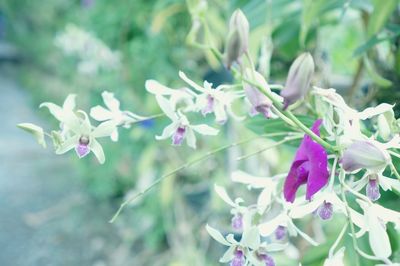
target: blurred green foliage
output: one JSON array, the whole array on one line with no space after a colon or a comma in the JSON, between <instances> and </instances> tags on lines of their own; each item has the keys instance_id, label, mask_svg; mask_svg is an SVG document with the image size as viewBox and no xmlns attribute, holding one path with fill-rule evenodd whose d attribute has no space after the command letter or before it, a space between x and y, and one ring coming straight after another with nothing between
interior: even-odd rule
<instances>
[{"instance_id":1,"label":"blurred green foliage","mask_svg":"<svg viewBox=\"0 0 400 266\"><path fill-rule=\"evenodd\" d=\"M187 45L186 40L191 28L191 18L184 0L140 0L118 1L94 0L78 1L59 0L45 1L14 0L1 3L0 7L9 25L7 35L19 49L24 62L20 66L20 78L34 98L34 106L43 101L62 102L68 93L79 94L78 103L84 109L101 103L100 93L104 90L113 91L122 103L122 107L142 115L159 113L153 97L144 91L145 80L152 78L172 87L184 85L177 77L178 70L183 70L200 81L211 69L218 70L219 66L211 55ZM251 23L252 56L260 59L260 64L266 63L272 82L283 83L289 66L296 55L305 50L314 51L320 76L316 78L321 86L332 86L347 95L349 102L362 107L378 102L395 102L399 99L400 49L399 5L397 0L379 1L347 0L316 1L266 0L209 0L205 17L215 32L213 42L223 49L227 20L235 8L241 7ZM135 253L150 256L145 265L215 265L223 249L208 249L209 238L202 227L207 219L220 219L222 213L230 217L223 203L213 197L211 184L216 182L229 184L228 171L235 164L255 170L269 170L273 173L284 171L291 158L291 150L283 149L255 158L265 160L267 156L272 162L259 165L258 161L234 163L232 159L237 150L188 169L169 179L136 203L136 209L127 209L116 223L124 227L133 228L133 234L126 237L127 244L135 248ZM121 130L119 143L104 142L107 163L101 167L93 160L83 160L76 163L87 183L88 192L99 201L109 200L117 207L125 195L144 189L155 177L198 156L188 149L170 147L168 142L155 142L154 135L159 134L166 123L162 118L149 124L138 125L128 130ZM64 55L54 44L54 36L63 30L68 23L73 23L96 36L112 49L122 52L122 68L117 71L103 71L93 78L77 73L77 59ZM228 124L225 130L228 138L212 139L199 143L200 150L215 148L241 138L251 136L251 132L240 125ZM304 265L320 265L325 258L328 245L306 250L302 259ZM255 132L275 132L286 126L273 121L262 122L261 117L250 121L246 126ZM328 243L333 242L340 228L340 223L326 225L329 235ZM268 40L272 40L273 50L271 61L261 56ZM399 239L394 230L390 229L395 253L399 256ZM261 140L242 149L249 152L266 142ZM278 265L294 265L284 257L277 257ZM386 204L393 204L397 197L385 197ZM219 222L228 228L229 218ZM351 244L346 243L346 250L351 256ZM234 191L236 195L249 194L244 191ZM304 117L305 124L313 123ZM370 265L365 260L362 265Z\"/></svg>"}]
</instances>

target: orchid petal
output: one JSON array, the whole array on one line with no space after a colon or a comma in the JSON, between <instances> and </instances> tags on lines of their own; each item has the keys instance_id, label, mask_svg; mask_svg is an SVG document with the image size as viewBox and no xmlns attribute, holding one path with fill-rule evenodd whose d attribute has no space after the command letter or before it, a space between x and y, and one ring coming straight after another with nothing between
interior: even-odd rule
<instances>
[{"instance_id":1,"label":"orchid petal","mask_svg":"<svg viewBox=\"0 0 400 266\"><path fill-rule=\"evenodd\" d=\"M192 131L192 127L187 127L186 132L186 141L189 147L194 148L192 149L196 149L196 137L193 130Z\"/></svg>"},{"instance_id":2,"label":"orchid petal","mask_svg":"<svg viewBox=\"0 0 400 266\"><path fill-rule=\"evenodd\" d=\"M91 108L90 111L90 116L94 119L98 121L102 121L109 120L113 118L113 113L105 108L99 105L96 106Z\"/></svg>"},{"instance_id":3,"label":"orchid petal","mask_svg":"<svg viewBox=\"0 0 400 266\"><path fill-rule=\"evenodd\" d=\"M115 112L120 110L120 104L119 100L117 100L114 96L114 94L107 91L104 91L102 94L102 96L104 103L109 109L110 110Z\"/></svg>"},{"instance_id":4,"label":"orchid petal","mask_svg":"<svg viewBox=\"0 0 400 266\"><path fill-rule=\"evenodd\" d=\"M69 94L65 100L63 104L63 109L66 110L72 111L74 110L76 105L75 103L76 95L74 94Z\"/></svg>"},{"instance_id":5,"label":"orchid petal","mask_svg":"<svg viewBox=\"0 0 400 266\"><path fill-rule=\"evenodd\" d=\"M115 122L110 120L102 123L95 128L91 134L94 138L104 137L109 136L113 133L116 128L116 126Z\"/></svg>"},{"instance_id":6,"label":"orchid petal","mask_svg":"<svg viewBox=\"0 0 400 266\"><path fill-rule=\"evenodd\" d=\"M213 239L222 244L226 246L231 246L231 243L228 242L219 231L215 229L207 224L206 227L206 229L209 234Z\"/></svg>"},{"instance_id":7,"label":"orchid petal","mask_svg":"<svg viewBox=\"0 0 400 266\"><path fill-rule=\"evenodd\" d=\"M177 115L176 114L170 101L168 101L165 97L157 95L156 94L156 99L158 103L161 110L173 121L177 121L178 119Z\"/></svg>"},{"instance_id":8,"label":"orchid petal","mask_svg":"<svg viewBox=\"0 0 400 266\"><path fill-rule=\"evenodd\" d=\"M154 137L158 140L161 140L166 139L173 135L176 130L179 126L179 123L174 122L165 127L161 135L162 136L158 136Z\"/></svg>"},{"instance_id":9,"label":"orchid petal","mask_svg":"<svg viewBox=\"0 0 400 266\"><path fill-rule=\"evenodd\" d=\"M105 160L105 157L103 149L99 142L95 139L93 137L90 141L89 145L92 152L93 152L100 164L104 164Z\"/></svg>"},{"instance_id":10,"label":"orchid petal","mask_svg":"<svg viewBox=\"0 0 400 266\"><path fill-rule=\"evenodd\" d=\"M79 142L79 137L81 136L76 135L76 136L66 139L60 146L56 151L56 154L63 154L74 148Z\"/></svg>"},{"instance_id":11,"label":"orchid petal","mask_svg":"<svg viewBox=\"0 0 400 266\"><path fill-rule=\"evenodd\" d=\"M217 135L219 132L219 130L209 126L205 124L201 124L199 125L191 125L190 128L191 128L195 131L203 135Z\"/></svg>"}]
</instances>

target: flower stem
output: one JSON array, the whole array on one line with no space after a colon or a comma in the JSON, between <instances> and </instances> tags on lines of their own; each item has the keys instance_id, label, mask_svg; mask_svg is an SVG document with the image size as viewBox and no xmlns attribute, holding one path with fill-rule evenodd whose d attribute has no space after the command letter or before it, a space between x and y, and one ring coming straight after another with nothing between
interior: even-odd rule
<instances>
[{"instance_id":1,"label":"flower stem","mask_svg":"<svg viewBox=\"0 0 400 266\"><path fill-rule=\"evenodd\" d=\"M123 202L121 204L119 208L109 222L112 223L115 221L123 209L129 204L148 192L149 191L168 177L173 175L178 172L195 164L200 162L217 153L222 151L254 140L259 138L266 137L271 137L288 135L288 132L278 132L276 133L265 134L250 138L222 146L206 153L204 155L190 161L161 176L152 183L146 188L140 192L134 195Z\"/></svg>"},{"instance_id":2,"label":"flower stem","mask_svg":"<svg viewBox=\"0 0 400 266\"><path fill-rule=\"evenodd\" d=\"M353 247L356 252L358 252L358 246L355 231L353 221L352 223L351 213L349 209L347 200L344 191L344 187L342 183L341 186L341 195L342 199L345 204L345 208L347 215L348 222L350 226L351 234L353 243ZM356 256L355 260L356 264L356 266L360 266L360 263L359 256Z\"/></svg>"}]
</instances>

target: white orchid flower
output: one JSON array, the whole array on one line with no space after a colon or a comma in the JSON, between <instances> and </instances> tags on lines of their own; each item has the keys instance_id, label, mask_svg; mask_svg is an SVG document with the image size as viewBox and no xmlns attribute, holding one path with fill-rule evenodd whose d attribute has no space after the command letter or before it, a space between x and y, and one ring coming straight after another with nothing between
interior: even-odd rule
<instances>
[{"instance_id":1,"label":"white orchid flower","mask_svg":"<svg viewBox=\"0 0 400 266\"><path fill-rule=\"evenodd\" d=\"M101 145L97 140L97 138L110 136L115 129L115 125L113 121L108 121L101 123L98 127L93 127L90 123L89 119L86 113L82 111L78 111L78 114L83 116L83 118L79 118L78 116L73 113L68 113L68 118L65 119L65 122L69 129L71 133L62 143L58 149L56 149L56 154L63 154L74 148L79 158L83 158L91 152L91 150L102 165L105 161L105 156Z\"/></svg>"},{"instance_id":2,"label":"white orchid flower","mask_svg":"<svg viewBox=\"0 0 400 266\"><path fill-rule=\"evenodd\" d=\"M236 198L235 201L232 200L224 187L218 185L214 185L214 188L218 196L226 203L230 206L232 207L231 212L233 216L232 221L232 226L235 230L240 231L242 231L251 226L252 222L252 219L255 213L255 211L250 209L247 207L240 205L244 202L242 198Z\"/></svg>"},{"instance_id":3,"label":"white orchid flower","mask_svg":"<svg viewBox=\"0 0 400 266\"><path fill-rule=\"evenodd\" d=\"M275 232L278 228L282 227L287 228L289 235L294 236L300 235L313 246L317 246L320 244L314 240L309 236L298 228L293 222L291 217L288 214L293 204L288 203L284 200L280 200L282 205L283 209L280 214L269 220L258 225L260 235L265 237L269 236Z\"/></svg>"},{"instance_id":4,"label":"white orchid flower","mask_svg":"<svg viewBox=\"0 0 400 266\"><path fill-rule=\"evenodd\" d=\"M339 198L334 191L329 188L319 192L313 197L312 201L308 201L303 198L297 198L289 212L289 216L294 219L298 219L312 213L317 212L317 213L321 219L326 220L330 219L334 212L346 213L345 205Z\"/></svg>"},{"instance_id":5,"label":"white orchid flower","mask_svg":"<svg viewBox=\"0 0 400 266\"><path fill-rule=\"evenodd\" d=\"M366 230L368 232L369 242L371 249L377 258L382 259L387 259L392 253L390 242L388 235L386 231L386 223L390 222L394 224L396 229L399 230L400 228L400 213L383 207L377 204L372 204L358 199L357 201L358 203L364 211L364 219ZM359 233L357 237L361 236Z\"/></svg>"},{"instance_id":6,"label":"white orchid flower","mask_svg":"<svg viewBox=\"0 0 400 266\"><path fill-rule=\"evenodd\" d=\"M196 147L196 137L194 132L204 135L216 135L220 131L205 124L193 125L190 124L186 116L181 112L174 109L170 101L165 98L165 97L158 95L156 99L159 105L162 110L173 122L164 129L161 136L156 136L157 141L158 140L168 139L166 138L172 137L172 145L181 145L186 137L187 145L195 149Z\"/></svg>"},{"instance_id":7,"label":"white orchid flower","mask_svg":"<svg viewBox=\"0 0 400 266\"><path fill-rule=\"evenodd\" d=\"M219 262L223 263L227 263L234 260L237 264L232 265L247 265L247 260L244 258L248 256L252 250L257 250L261 247L260 235L256 226L249 227L243 232L241 240L239 242L235 240L233 234L229 234L225 237L217 230L207 224L206 229L210 236L215 240L221 244L229 247L222 257L220 258Z\"/></svg>"},{"instance_id":8,"label":"white orchid flower","mask_svg":"<svg viewBox=\"0 0 400 266\"><path fill-rule=\"evenodd\" d=\"M69 94L65 100L62 106L59 106L53 103L49 102L45 102L39 105L40 108L45 107L47 107L50 113L59 121L60 121L61 135L63 138L67 136L69 134L68 121L67 121L72 115L76 106L75 100L77 95L73 94Z\"/></svg>"},{"instance_id":9,"label":"white orchid flower","mask_svg":"<svg viewBox=\"0 0 400 266\"><path fill-rule=\"evenodd\" d=\"M225 85L221 85L214 89L211 83L204 81L203 87L197 84L188 78L184 73L180 71L179 74L180 78L196 90L202 94L197 95L196 104L197 108L201 111L203 115L210 113L214 113L217 123L222 124L226 122L228 118L228 114L234 118L238 120L242 120L245 118L235 114L232 109L232 105L233 101L244 96L238 93L226 91L224 90L230 86Z\"/></svg>"},{"instance_id":10,"label":"white orchid flower","mask_svg":"<svg viewBox=\"0 0 400 266\"><path fill-rule=\"evenodd\" d=\"M146 90L151 93L155 95L168 96L172 106L175 109L177 109L177 106L180 102L184 102L186 107L182 110L186 112L190 111L193 111L194 105L195 107L193 100L195 97L197 95L190 90L186 88L176 89L172 89L168 87L163 85L157 81L155 80L147 80L145 84Z\"/></svg>"},{"instance_id":11,"label":"white orchid flower","mask_svg":"<svg viewBox=\"0 0 400 266\"><path fill-rule=\"evenodd\" d=\"M99 105L91 108L90 112L90 116L96 120L101 122L106 121L111 121L117 126L123 126L129 128L130 124L136 122L136 121L145 119L145 117L140 116L133 113L129 111L120 111L120 102L114 96L114 94L107 91L102 92L102 96L104 103L107 108L105 108ZM118 141L118 129L116 126L111 135L111 139L114 141Z\"/></svg>"},{"instance_id":12,"label":"white orchid flower","mask_svg":"<svg viewBox=\"0 0 400 266\"><path fill-rule=\"evenodd\" d=\"M235 171L231 173L231 178L233 182L241 183L248 185L249 189L253 188L258 189L262 189L262 190L258 197L257 204L257 209L259 214L263 214L268 206L270 205L273 197L276 193L278 182L277 182L280 177L285 177L287 174L278 175L272 178L266 177L260 177L251 175L242 171Z\"/></svg>"}]
</instances>

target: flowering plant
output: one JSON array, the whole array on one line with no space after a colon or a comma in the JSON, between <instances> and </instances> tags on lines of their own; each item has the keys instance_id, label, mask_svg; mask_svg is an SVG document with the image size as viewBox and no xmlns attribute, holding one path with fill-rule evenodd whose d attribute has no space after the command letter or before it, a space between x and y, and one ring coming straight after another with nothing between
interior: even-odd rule
<instances>
[{"instance_id":1,"label":"flowering plant","mask_svg":"<svg viewBox=\"0 0 400 266\"><path fill-rule=\"evenodd\" d=\"M135 123L166 116L170 123L154 139L165 142L168 138L173 146L186 145L193 149L198 148L197 139L223 134L223 128L233 124L267 124L276 121L286 126L280 131L255 130L256 136L250 139L237 141L207 153L160 177L142 191L124 201L111 222L116 219L125 206L139 197L168 177L219 152L262 138L270 140L274 143L253 153L237 158L242 160L265 151L288 144L298 147L289 166L283 173L264 176L235 169L228 175L237 188L241 184L246 185L257 198L255 204L241 197L233 198L224 186L215 185L215 193L231 208L232 234L217 230L218 225L206 225L205 228L212 238L228 248L219 261L233 265L275 265L274 255L280 252L295 260L299 260L300 249L294 245L296 238L301 238L313 246L323 245L324 234L313 229L305 230L299 226L299 221L310 219L325 221L340 215L344 220L340 232L326 255L325 265L341 265L347 249L339 246L345 236L351 237L356 261L359 265L359 256L387 264L394 264L392 248L386 225L391 224L396 230L400 230L400 213L379 203L381 193L400 193L400 175L395 167L393 158L400 157L400 121L395 118L392 105L384 103L358 111L350 107L336 90L314 86L317 65L310 52L301 53L293 62L289 70L285 84L273 84L257 67L250 52L249 37L250 27L246 17L241 10L235 10L230 19L224 53L220 52L210 40L205 43L200 42L193 33L202 27L208 29L207 21L197 19L202 16L204 2L199 1L196 10L194 2L189 1L195 27L191 32L191 41L210 53L235 76L235 84L214 85L208 81L197 82L183 72L178 73L184 87L175 89L166 86L154 80L148 80L145 85L147 92L153 95L162 113L148 116L120 110L120 102L108 91L101 93L105 106L93 106L88 115L84 110L76 110L76 95L68 95L62 107L50 102L42 103L59 123L59 128L48 131L30 123L21 123L19 127L33 134L41 146L46 146L46 137L51 139L56 154L63 154L74 149L80 159L92 152L102 165L105 161L105 156L98 138L109 137L114 141L118 141L119 127L129 128ZM76 43L77 47L69 45L65 36L56 38L58 45L67 43L68 53L86 54L81 52L86 42L93 43L99 49L105 50L105 58L115 62L113 53L89 36L83 35L73 27L68 29L88 40L83 44ZM371 253L362 249L358 243L360 238L367 236ZM91 118L99 122L92 126ZM214 125L208 118L211 114ZM100 66L109 64L96 62Z\"/></svg>"}]
</instances>

